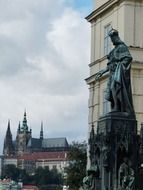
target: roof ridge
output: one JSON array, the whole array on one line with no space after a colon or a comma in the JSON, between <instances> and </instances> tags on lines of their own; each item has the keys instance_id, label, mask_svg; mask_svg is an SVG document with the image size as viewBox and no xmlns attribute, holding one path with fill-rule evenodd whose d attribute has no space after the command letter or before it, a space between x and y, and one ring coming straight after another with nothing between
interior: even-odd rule
<instances>
[{"instance_id":1,"label":"roof ridge","mask_svg":"<svg viewBox=\"0 0 143 190\"><path fill-rule=\"evenodd\" d=\"M47 139L66 139L66 137L52 137L54 138L50 137L52 138L45 138L42 140Z\"/></svg>"}]
</instances>

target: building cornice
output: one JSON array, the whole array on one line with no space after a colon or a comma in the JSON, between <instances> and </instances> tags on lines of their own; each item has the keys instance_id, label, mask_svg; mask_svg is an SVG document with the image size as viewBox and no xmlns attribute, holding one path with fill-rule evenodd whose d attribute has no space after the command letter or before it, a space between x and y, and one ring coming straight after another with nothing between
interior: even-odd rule
<instances>
[{"instance_id":1,"label":"building cornice","mask_svg":"<svg viewBox=\"0 0 143 190\"><path fill-rule=\"evenodd\" d=\"M96 83L107 78L109 75L109 73L104 74L99 80L96 80L96 74L98 73L96 73L91 76L85 79L86 83L89 85L92 83Z\"/></svg>"},{"instance_id":2,"label":"building cornice","mask_svg":"<svg viewBox=\"0 0 143 190\"><path fill-rule=\"evenodd\" d=\"M143 51L143 48L141 47L132 46L128 46L128 47L130 50Z\"/></svg>"},{"instance_id":3,"label":"building cornice","mask_svg":"<svg viewBox=\"0 0 143 190\"><path fill-rule=\"evenodd\" d=\"M93 83L99 82L96 80L96 74L99 72L97 71L96 73L92 75L85 79L86 82L89 86L92 82ZM132 62L132 69L141 69L141 65L143 68L143 62L138 61L134 60ZM103 80L108 77L109 73L107 73L103 75L99 80L99 81L102 80ZM137 66L140 65L139 67Z\"/></svg>"},{"instance_id":4,"label":"building cornice","mask_svg":"<svg viewBox=\"0 0 143 190\"><path fill-rule=\"evenodd\" d=\"M94 64L98 64L98 63L103 61L107 59L107 56L105 56L101 58L96 60L95 61L90 63L89 66L90 67L96 65Z\"/></svg>"},{"instance_id":5,"label":"building cornice","mask_svg":"<svg viewBox=\"0 0 143 190\"><path fill-rule=\"evenodd\" d=\"M95 78L96 74L93 75L85 79L86 83L89 84L95 82Z\"/></svg>"},{"instance_id":6,"label":"building cornice","mask_svg":"<svg viewBox=\"0 0 143 190\"><path fill-rule=\"evenodd\" d=\"M103 57L94 61L90 63L89 62L89 67L91 67L97 64L98 64L103 61L107 59L107 56L103 56ZM143 48L139 47L132 46L128 46L129 50L142 51L143 51ZM137 62L139 61L134 60L133 62ZM142 63L142 62L141 61L141 63Z\"/></svg>"},{"instance_id":7,"label":"building cornice","mask_svg":"<svg viewBox=\"0 0 143 190\"><path fill-rule=\"evenodd\" d=\"M97 17L104 13L106 11L111 8L117 4L119 5L120 4L125 1L128 2L132 3L134 1L130 0L110 0L108 1L96 9L84 19L87 19L88 22L92 22L93 20L97 19ZM141 2L140 1L140 0L136 0L136 4Z\"/></svg>"},{"instance_id":8,"label":"building cornice","mask_svg":"<svg viewBox=\"0 0 143 190\"><path fill-rule=\"evenodd\" d=\"M118 3L122 0L110 0L95 10L84 19L87 19L88 22L92 22L92 20L96 19L98 15L99 17L100 14L104 14L102 13L106 11L117 3Z\"/></svg>"}]
</instances>

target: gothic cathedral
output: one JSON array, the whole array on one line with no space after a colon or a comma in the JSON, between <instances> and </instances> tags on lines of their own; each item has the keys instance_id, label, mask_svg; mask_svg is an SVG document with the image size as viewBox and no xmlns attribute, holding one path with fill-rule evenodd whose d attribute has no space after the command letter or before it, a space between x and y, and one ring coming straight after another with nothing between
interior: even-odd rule
<instances>
[{"instance_id":1,"label":"gothic cathedral","mask_svg":"<svg viewBox=\"0 0 143 190\"><path fill-rule=\"evenodd\" d=\"M64 151L68 150L68 143L66 138L48 138L44 139L43 136L43 125L41 122L41 128L39 136L39 138L33 138L32 135L32 130L30 129L29 128L27 123L26 112L24 114L24 118L21 126L19 122L19 124L15 141L13 141L10 126L10 121L8 121L8 125L5 138L4 140L3 155L6 157L20 156L26 154L36 152L59 151Z\"/></svg>"}]
</instances>

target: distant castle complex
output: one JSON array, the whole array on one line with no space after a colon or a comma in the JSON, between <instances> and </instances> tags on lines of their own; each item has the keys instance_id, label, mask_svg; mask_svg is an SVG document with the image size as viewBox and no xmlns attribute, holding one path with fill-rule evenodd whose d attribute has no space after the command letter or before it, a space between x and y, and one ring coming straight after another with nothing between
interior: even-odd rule
<instances>
[{"instance_id":1,"label":"distant castle complex","mask_svg":"<svg viewBox=\"0 0 143 190\"><path fill-rule=\"evenodd\" d=\"M26 112L24 114L24 118L21 126L19 122L19 125L17 131L16 139L14 140L12 139L12 135L10 127L10 122L9 120L8 125L4 141L3 151L3 155L1 156L0 165L0 173L1 173L3 166L9 164L13 164L17 167L24 169L25 169L30 173L34 173L35 169L40 166L43 167L47 166L50 168L48 169L56 168L60 171L62 171L67 164L67 156L68 148L69 146L66 138L44 138L43 133L43 124L41 124L41 130L39 136L39 138L33 138L32 135L32 130L30 129L29 128L27 123Z\"/></svg>"},{"instance_id":2,"label":"distant castle complex","mask_svg":"<svg viewBox=\"0 0 143 190\"><path fill-rule=\"evenodd\" d=\"M32 132L31 128L30 131L27 124L26 112L24 113L24 117L22 125L20 127L20 122L17 131L16 139L17 140L13 141L10 126L10 122L9 120L7 130L4 142L3 152L4 156L19 156L28 153L37 152L56 151L67 151L68 147L68 143L66 139L67 138L50 138L44 139L43 134L43 124L41 124L41 129L40 133L39 138L33 138L32 136Z\"/></svg>"}]
</instances>

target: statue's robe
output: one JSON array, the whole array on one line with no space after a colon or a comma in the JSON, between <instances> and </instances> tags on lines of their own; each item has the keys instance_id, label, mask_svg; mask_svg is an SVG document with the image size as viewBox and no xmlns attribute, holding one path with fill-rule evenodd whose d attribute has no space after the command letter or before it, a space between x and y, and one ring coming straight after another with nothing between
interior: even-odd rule
<instances>
[{"instance_id":1,"label":"statue's robe","mask_svg":"<svg viewBox=\"0 0 143 190\"><path fill-rule=\"evenodd\" d=\"M118 102L119 102L119 109L121 109L116 111L131 113L134 113L132 98L131 84L130 77L130 73L132 57L129 51L127 46L121 41L120 41L109 54L107 57L108 58L108 62L107 66L109 70L110 74L109 80L107 86L107 92L105 98L109 101L111 102L111 108L114 104L113 100L114 101L113 94L114 92L114 97L116 97ZM114 105L113 108L114 110Z\"/></svg>"}]
</instances>

